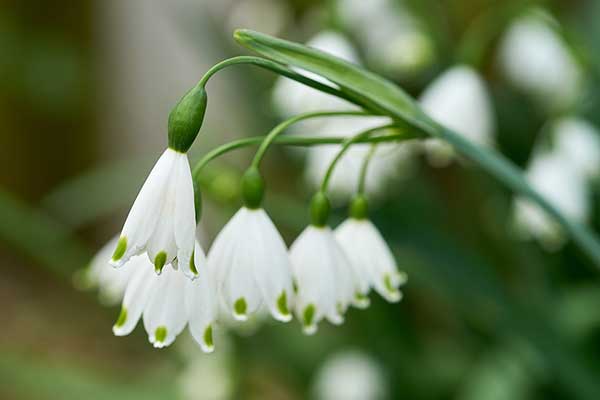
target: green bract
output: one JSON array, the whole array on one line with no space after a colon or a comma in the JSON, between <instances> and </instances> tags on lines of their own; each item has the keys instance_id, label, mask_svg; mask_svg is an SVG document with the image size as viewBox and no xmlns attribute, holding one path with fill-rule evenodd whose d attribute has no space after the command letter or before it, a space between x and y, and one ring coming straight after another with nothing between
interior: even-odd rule
<instances>
[{"instance_id":1,"label":"green bract","mask_svg":"<svg viewBox=\"0 0 600 400\"><path fill-rule=\"evenodd\" d=\"M530 186L519 169L497 152L474 144L459 134L436 123L423 113L414 100L395 84L381 77L327 53L299 44L287 41L249 30L237 30L233 36L239 43L265 57L290 67L301 68L323 77L339 87L339 92L344 95L331 93L348 100L370 111L391 117L396 123L406 125L412 129L443 140L451 144L457 152L473 161L519 194L535 202L557 221L592 259L600 267L600 243L595 235L585 226L569 220Z\"/></svg>"},{"instance_id":2,"label":"green bract","mask_svg":"<svg viewBox=\"0 0 600 400\"><path fill-rule=\"evenodd\" d=\"M312 199L310 207L311 219L311 224L317 227L322 227L326 225L330 212L330 203L328 198L325 193L320 191L315 194Z\"/></svg>"},{"instance_id":3,"label":"green bract","mask_svg":"<svg viewBox=\"0 0 600 400\"><path fill-rule=\"evenodd\" d=\"M197 85L184 95L169 114L168 125L168 144L171 149L184 153L187 152L193 143L202 125L207 103L207 95L205 89L201 85Z\"/></svg>"},{"instance_id":4,"label":"green bract","mask_svg":"<svg viewBox=\"0 0 600 400\"><path fill-rule=\"evenodd\" d=\"M264 192L264 182L257 167L250 167L245 173L242 179L242 194L245 206L248 208L253 209L259 208L261 204Z\"/></svg>"}]
</instances>

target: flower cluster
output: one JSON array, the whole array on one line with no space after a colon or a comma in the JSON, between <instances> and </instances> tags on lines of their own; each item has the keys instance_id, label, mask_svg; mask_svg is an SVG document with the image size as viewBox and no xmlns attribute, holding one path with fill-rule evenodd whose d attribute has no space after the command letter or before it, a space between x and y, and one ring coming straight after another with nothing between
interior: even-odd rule
<instances>
[{"instance_id":1,"label":"flower cluster","mask_svg":"<svg viewBox=\"0 0 600 400\"><path fill-rule=\"evenodd\" d=\"M335 158L325 175L323 186L311 202L311 223L288 249L279 232L262 206L264 183L258 168L262 155L278 132L267 136L241 182L244 205L231 219L218 234L206 256L196 237L196 220L200 214L200 193L195 184L186 153L197 134L203 118L207 95L201 84L188 93L172 111L169 120L169 147L158 160L141 189L129 213L121 233L102 249L93 261L88 275L91 280L96 280L102 291L114 299L122 298L122 309L112 331L119 336L130 334L141 318L151 344L158 348L170 345L187 325L193 337L205 352L213 351L213 326L229 318L243 322L262 309L266 310L278 321L289 322L294 312L308 335L316 332L318 323L324 318L335 324L342 323L347 309L351 306L363 308L369 305L368 293L373 288L391 303L401 299L400 287L407 279L397 268L391 252L378 231L367 218L366 199L361 189L351 205L350 218L333 231L327 224L330 208L326 187L334 167L339 157ZM341 145L342 153L350 147Z\"/></svg>"}]
</instances>

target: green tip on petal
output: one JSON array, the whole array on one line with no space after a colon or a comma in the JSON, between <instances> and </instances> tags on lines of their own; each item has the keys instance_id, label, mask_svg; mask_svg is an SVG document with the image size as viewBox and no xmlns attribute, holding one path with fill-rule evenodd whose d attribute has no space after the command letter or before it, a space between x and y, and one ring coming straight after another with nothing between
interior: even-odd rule
<instances>
[{"instance_id":1,"label":"green tip on petal","mask_svg":"<svg viewBox=\"0 0 600 400\"><path fill-rule=\"evenodd\" d=\"M189 267L191 271L194 275L198 275L198 271L195 265L195 260L194 253L192 253L192 255L190 259L189 266Z\"/></svg>"},{"instance_id":2,"label":"green tip on petal","mask_svg":"<svg viewBox=\"0 0 600 400\"><path fill-rule=\"evenodd\" d=\"M212 348L213 346L213 339L212 326L210 325L208 325L204 332L203 339L204 342L207 347Z\"/></svg>"},{"instance_id":3,"label":"green tip on petal","mask_svg":"<svg viewBox=\"0 0 600 400\"><path fill-rule=\"evenodd\" d=\"M365 294L356 291L355 296L355 305L360 308L365 308L369 306L370 305L370 301L369 297Z\"/></svg>"},{"instance_id":4,"label":"green tip on petal","mask_svg":"<svg viewBox=\"0 0 600 400\"><path fill-rule=\"evenodd\" d=\"M164 343L165 340L167 336L167 329L165 326L161 326L157 328L155 332L155 338L156 342L163 343Z\"/></svg>"},{"instance_id":5,"label":"green tip on petal","mask_svg":"<svg viewBox=\"0 0 600 400\"><path fill-rule=\"evenodd\" d=\"M244 298L239 298L234 304L234 310L236 314L242 316L246 315L247 308L247 304Z\"/></svg>"},{"instance_id":6,"label":"green tip on petal","mask_svg":"<svg viewBox=\"0 0 600 400\"><path fill-rule=\"evenodd\" d=\"M280 313L284 316L286 316L290 315L290 314L287 303L287 295L285 291L283 291L277 300L277 308Z\"/></svg>"},{"instance_id":7,"label":"green tip on petal","mask_svg":"<svg viewBox=\"0 0 600 400\"><path fill-rule=\"evenodd\" d=\"M121 237L120 237L116 248L112 256L112 261L117 261L121 259L124 255L126 251L127 247L127 238L123 236Z\"/></svg>"},{"instance_id":8,"label":"green tip on petal","mask_svg":"<svg viewBox=\"0 0 600 400\"><path fill-rule=\"evenodd\" d=\"M385 274L383 280L384 286L388 292L393 293L397 291L397 289L393 286L392 281L391 275L389 274Z\"/></svg>"},{"instance_id":9,"label":"green tip on petal","mask_svg":"<svg viewBox=\"0 0 600 400\"><path fill-rule=\"evenodd\" d=\"M116 328L122 327L125 323L127 319L127 309L124 307L122 307L120 313L116 322L115 325Z\"/></svg>"},{"instance_id":10,"label":"green tip on petal","mask_svg":"<svg viewBox=\"0 0 600 400\"><path fill-rule=\"evenodd\" d=\"M303 323L305 326L309 326L313 325L313 322L316 310L315 306L313 304L309 304L304 310L303 315Z\"/></svg>"},{"instance_id":11,"label":"green tip on petal","mask_svg":"<svg viewBox=\"0 0 600 400\"><path fill-rule=\"evenodd\" d=\"M162 270L166 262L167 255L165 251L160 251L156 256L154 260L155 270L157 273L161 273Z\"/></svg>"}]
</instances>

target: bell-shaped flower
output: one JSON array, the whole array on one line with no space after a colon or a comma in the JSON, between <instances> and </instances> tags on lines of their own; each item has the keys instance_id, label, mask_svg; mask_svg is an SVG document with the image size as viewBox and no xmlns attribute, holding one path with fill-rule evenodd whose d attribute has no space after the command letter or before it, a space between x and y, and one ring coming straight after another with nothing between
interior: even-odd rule
<instances>
[{"instance_id":1,"label":"bell-shaped flower","mask_svg":"<svg viewBox=\"0 0 600 400\"><path fill-rule=\"evenodd\" d=\"M406 282L406 275L398 270L393 255L378 230L369 219L351 217L335 229L335 237L347 256L349 261L353 266L359 278L361 293L366 293L373 287L382 297L391 302L398 302L401 298L399 287Z\"/></svg>"},{"instance_id":2,"label":"bell-shaped flower","mask_svg":"<svg viewBox=\"0 0 600 400\"><path fill-rule=\"evenodd\" d=\"M530 185L570 220L582 223L588 219L591 207L588 188L584 178L573 168L570 160L566 159L558 151L536 154L527 169L525 175ZM559 224L536 204L525 198L517 197L515 204L515 219L521 234L526 236L530 235L540 240L545 247L551 250L556 249L562 245L565 238Z\"/></svg>"},{"instance_id":3,"label":"bell-shaped flower","mask_svg":"<svg viewBox=\"0 0 600 400\"><path fill-rule=\"evenodd\" d=\"M139 193L130 211L110 263L118 267L126 263L132 256L146 252L157 273L161 271L165 265L172 264L175 269L180 265L186 274L193 278L196 274L190 267L194 249L195 235L195 216L193 184L187 154L168 148L158 160Z\"/></svg>"},{"instance_id":4,"label":"bell-shaped flower","mask_svg":"<svg viewBox=\"0 0 600 400\"><path fill-rule=\"evenodd\" d=\"M539 103L550 111L564 110L570 106L581 93L584 79L582 69L569 49L564 39L560 37L557 30L553 27L556 23L548 14L538 10L518 18L512 23L501 41L499 56L499 65L504 76L516 87L529 94Z\"/></svg>"},{"instance_id":5,"label":"bell-shaped flower","mask_svg":"<svg viewBox=\"0 0 600 400\"><path fill-rule=\"evenodd\" d=\"M600 171L600 132L591 124L583 119L571 117L564 117L554 123L552 129L554 134L552 142L554 151L558 152L575 172L586 178L592 178L598 175Z\"/></svg>"},{"instance_id":6,"label":"bell-shaped flower","mask_svg":"<svg viewBox=\"0 0 600 400\"><path fill-rule=\"evenodd\" d=\"M117 235L101 248L91 261L87 269L84 270L82 275L77 276L83 279L78 279L77 283L82 285L85 288L98 288L100 299L103 303L110 304L115 304L121 301L128 283L132 275L133 268L125 268L117 269L108 264L119 238Z\"/></svg>"},{"instance_id":7,"label":"bell-shaped flower","mask_svg":"<svg viewBox=\"0 0 600 400\"><path fill-rule=\"evenodd\" d=\"M237 320L244 321L264 305L276 320L285 322L291 319L290 309L293 293L290 262L286 246L275 226L262 208L242 207L223 228L214 241L208 256L208 267L215 280L216 290L225 310Z\"/></svg>"},{"instance_id":8,"label":"bell-shaped flower","mask_svg":"<svg viewBox=\"0 0 600 400\"><path fill-rule=\"evenodd\" d=\"M133 269L132 276L126 289L119 318L113 327L114 334L118 336L128 335L135 327L141 317L148 335L149 341L158 349L170 345L183 330L188 323L192 335L206 353L213 350L212 327L216 317L216 307L211 279L207 271L204 253L196 242L193 259L194 270L199 271L198 279L192 280L186 278L183 273L167 266L161 275L154 274L147 256L132 257L124 267Z\"/></svg>"},{"instance_id":9,"label":"bell-shaped flower","mask_svg":"<svg viewBox=\"0 0 600 400\"><path fill-rule=\"evenodd\" d=\"M356 285L358 280L345 254L335 238L331 229L326 226L309 225L294 242L290 248L290 256L292 264L292 271L297 290L295 301L295 311L303 326L303 331L307 334L314 334L317 329L317 324L324 318L335 324L341 324L344 319L343 315L350 304L354 302L358 305L366 305L364 293L358 292Z\"/></svg>"},{"instance_id":10,"label":"bell-shaped flower","mask_svg":"<svg viewBox=\"0 0 600 400\"><path fill-rule=\"evenodd\" d=\"M491 146L494 141L494 118L489 95L483 80L475 70L468 66L460 65L447 70L427 87L420 98L420 103L424 111L437 122L444 125L462 135L467 139L480 145ZM425 141L425 150L429 160L434 166L445 166L454 158L454 150L449 144L438 139L430 139Z\"/></svg>"}]
</instances>

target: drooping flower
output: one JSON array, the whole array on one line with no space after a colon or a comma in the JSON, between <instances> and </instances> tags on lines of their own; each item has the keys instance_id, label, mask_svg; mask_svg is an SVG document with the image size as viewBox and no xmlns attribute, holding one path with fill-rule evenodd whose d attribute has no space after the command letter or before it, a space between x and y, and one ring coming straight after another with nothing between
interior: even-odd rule
<instances>
[{"instance_id":1,"label":"drooping flower","mask_svg":"<svg viewBox=\"0 0 600 400\"><path fill-rule=\"evenodd\" d=\"M113 327L114 334L118 336L128 335L135 327L141 317L151 343L158 348L169 346L183 330L187 324L194 338L205 352L211 352L213 348L212 330L213 324L216 319L216 307L211 279L206 268L205 256L200 246L196 243L194 253L194 268L198 272L198 279L192 280L188 279L179 271L167 266L161 275L157 275L152 272L148 258L144 255L132 257L123 268L132 268L132 276L126 289L119 318Z\"/></svg>"},{"instance_id":2,"label":"drooping flower","mask_svg":"<svg viewBox=\"0 0 600 400\"><path fill-rule=\"evenodd\" d=\"M493 145L494 123L493 111L487 90L483 80L475 70L465 65L460 65L447 70L427 87L420 98L420 103L423 109L430 117L474 142L481 145L488 146ZM431 163L437 166L445 166L454 158L454 150L450 145L438 139L428 139L424 144L426 152Z\"/></svg>"},{"instance_id":3,"label":"drooping flower","mask_svg":"<svg viewBox=\"0 0 600 400\"><path fill-rule=\"evenodd\" d=\"M208 256L208 267L214 277L218 296L226 310L237 320L243 321L264 305L275 319L285 322L291 319L290 309L293 293L290 262L285 243L265 211L261 208L242 207L223 228L214 241Z\"/></svg>"},{"instance_id":4,"label":"drooping flower","mask_svg":"<svg viewBox=\"0 0 600 400\"><path fill-rule=\"evenodd\" d=\"M344 314L351 303L358 299L363 305L366 298L363 293L358 292L355 284L358 280L345 254L335 239L332 231L329 227L309 225L294 242L290 248L290 256L292 264L292 271L297 290L295 301L295 309L297 317L303 325L303 331L307 334L314 334L317 330L317 325L324 317L333 324L340 325L344 320Z\"/></svg>"},{"instance_id":5,"label":"drooping flower","mask_svg":"<svg viewBox=\"0 0 600 400\"><path fill-rule=\"evenodd\" d=\"M172 264L175 269L180 264L187 276L194 277L196 273L190 267L194 249L195 235L195 214L193 185L187 154L168 148L159 159L147 178L130 211L110 263L118 268L126 263L132 256L146 252L157 273L160 273L165 265Z\"/></svg>"},{"instance_id":6,"label":"drooping flower","mask_svg":"<svg viewBox=\"0 0 600 400\"><path fill-rule=\"evenodd\" d=\"M545 12L537 10L515 20L505 34L500 46L499 63L502 72L513 85L530 94L541 104L552 111L565 109L572 104L579 94L583 83L583 73L574 56L570 52L564 40L558 35L557 30L551 26L557 23Z\"/></svg>"},{"instance_id":7,"label":"drooping flower","mask_svg":"<svg viewBox=\"0 0 600 400\"><path fill-rule=\"evenodd\" d=\"M115 269L109 263L112 254L117 244L119 238L117 235L101 248L91 261L89 267L83 271L82 280L78 281L85 287L94 288L98 288L101 301L110 304L115 304L121 301L128 283L134 269L130 268Z\"/></svg>"},{"instance_id":8,"label":"drooping flower","mask_svg":"<svg viewBox=\"0 0 600 400\"><path fill-rule=\"evenodd\" d=\"M345 350L328 357L316 373L313 388L314 398L318 400L375 400L388 398L389 388L385 378L385 374L380 364L367 354L356 350Z\"/></svg>"},{"instance_id":9,"label":"drooping flower","mask_svg":"<svg viewBox=\"0 0 600 400\"><path fill-rule=\"evenodd\" d=\"M525 175L530 184L565 216L573 221L584 223L588 220L591 210L591 202L589 186L589 179L597 175L600 164L600 136L596 129L586 121L576 118L562 118L550 125L549 136L542 136L536 145ZM558 223L536 204L518 196L515 201L514 217L521 234L526 237L532 236L538 239L547 248L551 250L556 249L564 243L564 233Z\"/></svg>"},{"instance_id":10,"label":"drooping flower","mask_svg":"<svg viewBox=\"0 0 600 400\"><path fill-rule=\"evenodd\" d=\"M361 204L366 204L365 200L359 197L354 200L353 206L354 214L335 229L335 237L347 256L349 261L353 266L359 278L360 289L361 293L366 293L373 287L382 297L391 302L398 302L401 298L399 287L406 282L406 275L398 270L392 253L378 230L366 216L362 209L357 210Z\"/></svg>"}]
</instances>

